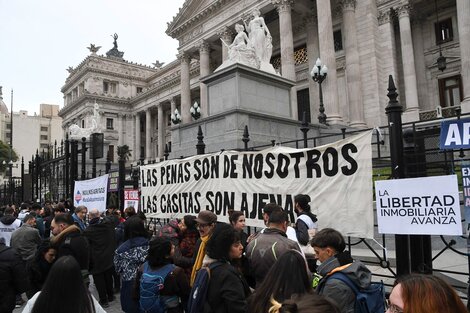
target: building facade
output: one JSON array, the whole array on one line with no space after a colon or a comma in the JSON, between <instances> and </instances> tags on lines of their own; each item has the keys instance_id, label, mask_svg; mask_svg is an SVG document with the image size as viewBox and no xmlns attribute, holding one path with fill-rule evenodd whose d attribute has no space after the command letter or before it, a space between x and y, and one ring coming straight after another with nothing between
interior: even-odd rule
<instances>
[{"instance_id":1,"label":"building facade","mask_svg":"<svg viewBox=\"0 0 470 313\"><path fill-rule=\"evenodd\" d=\"M63 89L65 103L59 114L63 119L64 131L73 123L87 128L95 101L100 105L101 117L110 157L115 161L117 146L126 144L133 150L131 160L162 160L165 146L175 145L171 138L172 130L194 122L189 110L196 100L201 108L201 118L208 117L207 88L200 79L208 76L227 59L228 50L226 44L232 42L235 24L249 21L253 9L259 9L272 36L273 50L271 62L282 77L294 81L296 85L291 90L291 118L299 121L306 111L309 122L318 123L319 96L318 86L309 76L318 56L329 69L327 78L322 84L325 109L329 124L361 128L386 125L386 115L388 76L393 75L400 94L399 99L406 109L403 117L405 121L415 121L437 116L455 114L455 108L461 106L463 112L470 112L470 4L468 0L320 0L187 0L168 26L166 33L179 41L178 58L163 67L159 64L149 67L124 60L116 42L106 56L98 56L96 48L77 68L72 68ZM180 112L182 122L177 125L172 124L170 116L176 109Z\"/></svg>"},{"instance_id":2,"label":"building facade","mask_svg":"<svg viewBox=\"0 0 470 313\"><path fill-rule=\"evenodd\" d=\"M13 113L13 145L18 157L17 163L13 169L13 177L21 177L21 159L24 158L25 166L25 171L28 172L28 163L37 152L41 155L48 153L53 153L53 149L56 144L58 147L63 139L62 120L58 115L59 109L59 105L47 104L40 104L40 114L28 115L28 111L22 110Z\"/></svg>"}]
</instances>

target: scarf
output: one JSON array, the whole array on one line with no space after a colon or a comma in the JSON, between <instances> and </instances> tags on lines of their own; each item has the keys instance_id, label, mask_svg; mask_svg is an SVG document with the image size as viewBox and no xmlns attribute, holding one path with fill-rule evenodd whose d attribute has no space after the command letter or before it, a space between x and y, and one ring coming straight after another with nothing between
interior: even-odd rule
<instances>
[{"instance_id":1,"label":"scarf","mask_svg":"<svg viewBox=\"0 0 470 313\"><path fill-rule=\"evenodd\" d=\"M196 277L197 272L202 266L203 260L205 256L206 252L206 244L210 237L210 235L206 235L208 236L201 237L201 243L199 247L197 256L194 264L192 269L190 281L190 286L192 287Z\"/></svg>"}]
</instances>

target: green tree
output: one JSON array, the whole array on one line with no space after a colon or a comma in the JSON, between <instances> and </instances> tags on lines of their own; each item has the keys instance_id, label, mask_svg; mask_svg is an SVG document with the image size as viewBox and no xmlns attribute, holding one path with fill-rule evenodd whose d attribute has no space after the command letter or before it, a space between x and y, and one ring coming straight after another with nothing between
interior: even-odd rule
<instances>
[{"instance_id":1,"label":"green tree","mask_svg":"<svg viewBox=\"0 0 470 313\"><path fill-rule=\"evenodd\" d=\"M2 164L4 160L7 164L10 160L10 146L2 141L0 139L0 172L4 173L5 171L8 167L6 164ZM11 160L14 162L18 161L18 157L14 149L12 149L11 154Z\"/></svg>"}]
</instances>

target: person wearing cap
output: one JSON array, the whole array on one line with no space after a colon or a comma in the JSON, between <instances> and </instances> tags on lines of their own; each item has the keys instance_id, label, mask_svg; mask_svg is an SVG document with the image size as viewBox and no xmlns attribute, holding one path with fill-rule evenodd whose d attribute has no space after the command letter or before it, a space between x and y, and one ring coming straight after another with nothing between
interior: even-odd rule
<instances>
[{"instance_id":1,"label":"person wearing cap","mask_svg":"<svg viewBox=\"0 0 470 313\"><path fill-rule=\"evenodd\" d=\"M194 250L198 252L196 253L194 260L194 265L191 274L190 285L192 286L194 282L196 275L197 271L202 267L203 262L206 255L206 245L212 234L216 225L217 221L217 216L212 212L208 210L204 210L199 213L196 219L197 226L200 236Z\"/></svg>"}]
</instances>

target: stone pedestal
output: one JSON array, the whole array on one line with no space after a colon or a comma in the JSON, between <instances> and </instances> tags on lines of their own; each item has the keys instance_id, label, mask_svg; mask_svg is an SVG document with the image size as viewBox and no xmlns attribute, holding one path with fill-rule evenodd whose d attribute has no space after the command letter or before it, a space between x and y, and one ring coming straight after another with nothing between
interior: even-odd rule
<instances>
[{"instance_id":1,"label":"stone pedestal","mask_svg":"<svg viewBox=\"0 0 470 313\"><path fill-rule=\"evenodd\" d=\"M250 138L249 147L261 145L269 145L273 139L278 142L304 138L300 129L300 123L291 116L290 97L290 90L295 83L279 76L264 72L239 64L235 64L200 79L207 86L208 102L208 116L190 124L179 125L172 127L172 149L170 158L177 158L181 156L190 156L196 154L196 149L198 125L202 128L207 153L220 151L222 149L243 149L244 145L242 138L245 125L249 128ZM318 129L314 128L308 133L309 137L318 135ZM295 147L295 143L291 145Z\"/></svg>"}]
</instances>

